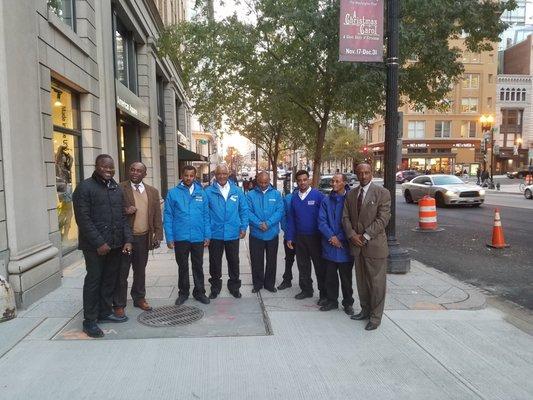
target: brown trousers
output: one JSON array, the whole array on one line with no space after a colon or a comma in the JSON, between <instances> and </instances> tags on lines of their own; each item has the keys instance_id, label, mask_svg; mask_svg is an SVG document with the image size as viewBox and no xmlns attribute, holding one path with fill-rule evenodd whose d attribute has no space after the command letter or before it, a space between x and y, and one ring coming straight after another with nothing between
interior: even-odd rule
<instances>
[{"instance_id":1,"label":"brown trousers","mask_svg":"<svg viewBox=\"0 0 533 400\"><path fill-rule=\"evenodd\" d=\"M362 313L370 315L370 322L380 325L384 309L386 289L386 276L387 258L371 258L365 257L360 253L356 261L356 279L357 287Z\"/></svg>"},{"instance_id":2,"label":"brown trousers","mask_svg":"<svg viewBox=\"0 0 533 400\"><path fill-rule=\"evenodd\" d=\"M145 271L148 260L149 249L148 248L148 234L143 235L134 235L134 239L132 243L133 250L131 256L123 255L119 275L115 287L113 298L113 307L126 307L127 300L128 278L131 264L133 271L133 281L130 293L134 303L144 298L146 293L145 284Z\"/></svg>"}]
</instances>

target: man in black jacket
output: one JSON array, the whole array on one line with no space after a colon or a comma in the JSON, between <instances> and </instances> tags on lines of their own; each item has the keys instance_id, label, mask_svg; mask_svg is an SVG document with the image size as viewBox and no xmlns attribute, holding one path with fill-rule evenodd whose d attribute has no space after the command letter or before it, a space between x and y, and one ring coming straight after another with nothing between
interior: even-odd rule
<instances>
[{"instance_id":1,"label":"man in black jacket","mask_svg":"<svg viewBox=\"0 0 533 400\"><path fill-rule=\"evenodd\" d=\"M115 171L113 159L109 155L103 154L97 157L95 163L95 170L92 176L79 184L73 194L73 200L75 216L79 231L79 241L78 248L83 251L87 272L84 283L83 292L83 303L84 315L83 330L89 337L103 337L103 333L96 323L97 320L101 322L126 322L128 317L118 317L112 313L113 292L120 268L122 253L130 255L132 248L132 233L123 210L123 192L113 178Z\"/></svg>"}]
</instances>

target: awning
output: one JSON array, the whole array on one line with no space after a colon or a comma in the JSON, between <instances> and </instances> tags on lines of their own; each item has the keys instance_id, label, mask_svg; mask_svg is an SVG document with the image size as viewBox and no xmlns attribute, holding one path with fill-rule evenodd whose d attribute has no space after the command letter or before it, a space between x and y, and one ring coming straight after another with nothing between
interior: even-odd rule
<instances>
[{"instance_id":1,"label":"awning","mask_svg":"<svg viewBox=\"0 0 533 400\"><path fill-rule=\"evenodd\" d=\"M178 145L178 161L208 161L207 157L201 155L197 153L191 151L183 147Z\"/></svg>"}]
</instances>

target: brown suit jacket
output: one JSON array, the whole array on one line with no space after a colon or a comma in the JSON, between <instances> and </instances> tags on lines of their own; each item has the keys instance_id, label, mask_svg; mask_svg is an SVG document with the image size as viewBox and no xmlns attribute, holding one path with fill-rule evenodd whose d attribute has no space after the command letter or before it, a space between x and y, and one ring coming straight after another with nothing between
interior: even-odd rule
<instances>
[{"instance_id":1,"label":"brown suit jacket","mask_svg":"<svg viewBox=\"0 0 533 400\"><path fill-rule=\"evenodd\" d=\"M363 257L376 258L386 258L388 255L388 247L385 229L391 217L390 209L391 203L391 197L388 190L371 182L360 210L357 210L357 200L360 188L357 187L351 190L346 197L344 205L342 223L347 238L351 238L356 234L361 234L365 233L369 235L371 239L366 246L360 248L350 243L351 251L354 256L358 256L362 250Z\"/></svg>"},{"instance_id":2,"label":"brown suit jacket","mask_svg":"<svg viewBox=\"0 0 533 400\"><path fill-rule=\"evenodd\" d=\"M163 239L162 216L161 211L161 206L159 193L157 189L143 182L147 193L148 202L149 236L149 249L153 249L155 240L161 242ZM131 206L135 206L135 202L133 194L133 191L130 180L119 183L124 195L124 208ZM133 225L135 214L127 216L132 229Z\"/></svg>"}]
</instances>

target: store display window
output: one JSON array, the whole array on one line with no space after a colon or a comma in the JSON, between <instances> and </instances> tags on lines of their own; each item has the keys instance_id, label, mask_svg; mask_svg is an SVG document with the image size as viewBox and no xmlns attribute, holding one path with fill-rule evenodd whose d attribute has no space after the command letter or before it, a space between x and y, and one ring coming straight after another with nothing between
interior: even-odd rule
<instances>
[{"instance_id":1,"label":"store display window","mask_svg":"<svg viewBox=\"0 0 533 400\"><path fill-rule=\"evenodd\" d=\"M76 186L82 179L81 172L80 139L81 133L79 119L79 99L77 94L58 84L52 83L51 98L53 129L53 147L55 166L58 222L61 238L63 255L77 248L78 229L75 221L72 200L72 194Z\"/></svg>"}]
</instances>

